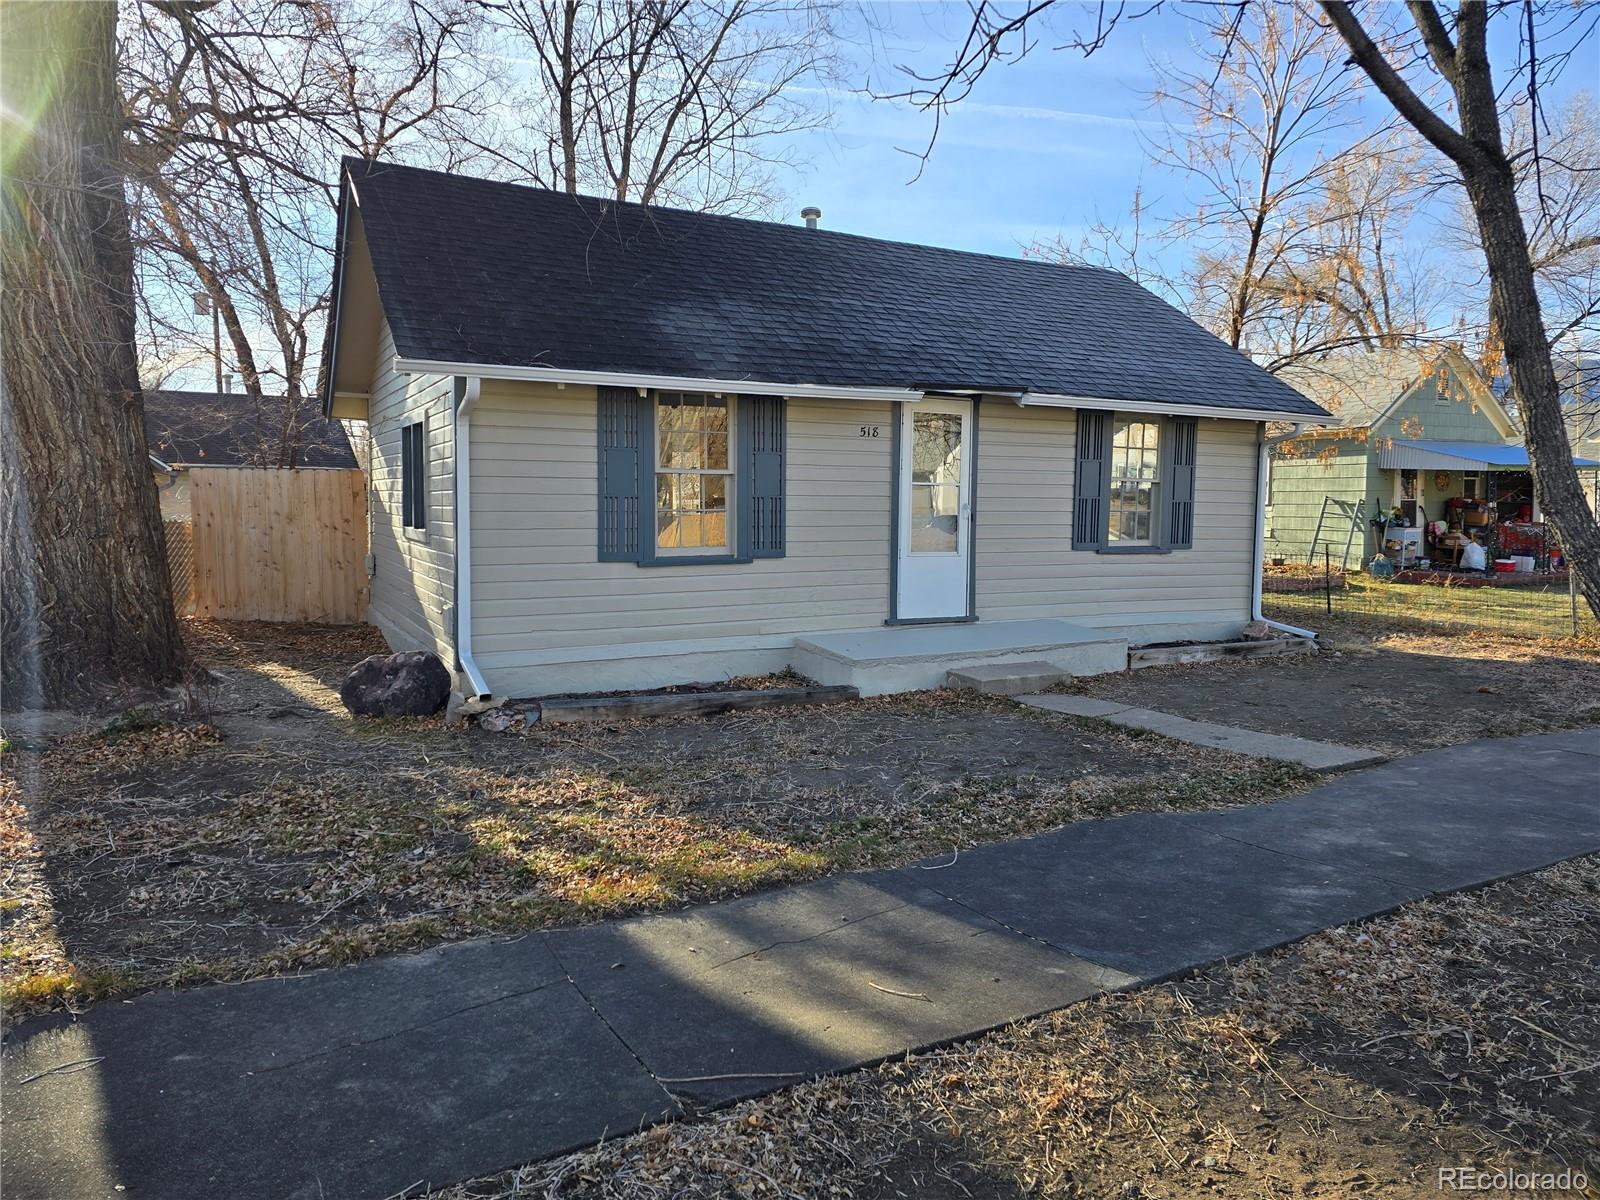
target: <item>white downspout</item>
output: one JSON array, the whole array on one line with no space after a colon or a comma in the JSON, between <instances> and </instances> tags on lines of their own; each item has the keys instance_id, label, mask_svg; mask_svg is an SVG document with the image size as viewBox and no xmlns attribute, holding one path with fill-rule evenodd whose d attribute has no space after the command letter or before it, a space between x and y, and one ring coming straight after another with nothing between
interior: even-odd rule
<instances>
[{"instance_id":1,"label":"white downspout","mask_svg":"<svg viewBox=\"0 0 1600 1200\"><path fill-rule=\"evenodd\" d=\"M1270 627L1298 637L1316 639L1317 633L1265 618L1262 613L1263 574L1265 553L1265 512L1268 496L1269 455L1271 445L1298 436L1303 428L1303 424L1296 423L1287 434L1269 439L1265 435L1265 423L1257 423L1258 450L1254 540L1254 562L1250 616L1252 621L1261 621Z\"/></svg>"},{"instance_id":2,"label":"white downspout","mask_svg":"<svg viewBox=\"0 0 1600 1200\"><path fill-rule=\"evenodd\" d=\"M481 391L481 378L465 377L460 398L454 406L454 550L455 562L455 629L456 655L471 692L464 698L470 705L488 707L493 701L490 691L472 656L471 641L472 620L471 595L470 416Z\"/></svg>"}]
</instances>

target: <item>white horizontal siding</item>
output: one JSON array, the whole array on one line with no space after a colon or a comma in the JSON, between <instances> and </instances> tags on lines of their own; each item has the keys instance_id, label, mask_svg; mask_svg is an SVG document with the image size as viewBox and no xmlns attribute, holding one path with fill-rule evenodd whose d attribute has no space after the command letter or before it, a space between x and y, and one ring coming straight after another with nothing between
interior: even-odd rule
<instances>
[{"instance_id":1,"label":"white horizontal siding","mask_svg":"<svg viewBox=\"0 0 1600 1200\"><path fill-rule=\"evenodd\" d=\"M1256 460L1255 427L1251 422L1200 420L1198 428L1194 548L1165 555L1109 555L1071 549L1076 423L1074 410L1028 408L992 401L981 405L977 492L976 565L978 615L985 620L1014 620L1056 617L1097 625L1247 619L1251 586Z\"/></svg>"},{"instance_id":2,"label":"white horizontal siding","mask_svg":"<svg viewBox=\"0 0 1600 1200\"><path fill-rule=\"evenodd\" d=\"M647 567L596 560L597 460L595 398L592 388L486 381L473 417L473 632L475 656L497 690L516 691L565 654L596 658L673 646L770 647L797 633L877 627L889 612L891 438L859 438L860 424L889 425L889 405L792 399L788 404L787 555L748 564ZM1071 410L1024 409L994 399L981 405L976 562L978 614L987 621L1059 617L1100 625L1244 620L1249 604L1255 461L1254 426L1246 422L1200 422L1195 547L1169 555L1109 556L1070 549L1075 421Z\"/></svg>"},{"instance_id":3,"label":"white horizontal siding","mask_svg":"<svg viewBox=\"0 0 1600 1200\"><path fill-rule=\"evenodd\" d=\"M859 628L880 624L888 611L890 440L859 438L859 424L888 422L889 405L792 399L788 405L786 557L733 565L648 567L597 561L597 456L595 394L591 388L486 381L473 417L473 633L475 658L484 669L512 675L556 649L717 639L738 642L826 629Z\"/></svg>"},{"instance_id":4,"label":"white horizontal siding","mask_svg":"<svg viewBox=\"0 0 1600 1200\"><path fill-rule=\"evenodd\" d=\"M371 461L368 478L372 552L375 564L369 604L369 621L380 629L393 649L428 649L453 664L453 649L447 614L454 592L454 548L452 380L444 376L406 376L390 369L396 351L386 322L382 327L370 401ZM419 420L425 421L428 482L427 528L421 532L402 527L401 482L401 429Z\"/></svg>"}]
</instances>

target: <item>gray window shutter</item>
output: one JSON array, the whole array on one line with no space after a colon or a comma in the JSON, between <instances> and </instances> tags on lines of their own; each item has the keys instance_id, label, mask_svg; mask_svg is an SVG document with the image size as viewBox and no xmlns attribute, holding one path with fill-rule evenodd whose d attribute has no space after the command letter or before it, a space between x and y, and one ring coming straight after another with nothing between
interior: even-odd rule
<instances>
[{"instance_id":1,"label":"gray window shutter","mask_svg":"<svg viewBox=\"0 0 1600 1200\"><path fill-rule=\"evenodd\" d=\"M1168 448L1164 455L1168 497L1165 545L1171 549L1192 549L1197 445L1197 419L1190 417L1179 417L1168 420L1165 441Z\"/></svg>"},{"instance_id":2,"label":"gray window shutter","mask_svg":"<svg viewBox=\"0 0 1600 1200\"><path fill-rule=\"evenodd\" d=\"M407 528L426 528L426 453L423 423L414 423L401 428L401 471L402 525Z\"/></svg>"},{"instance_id":3,"label":"gray window shutter","mask_svg":"<svg viewBox=\"0 0 1600 1200\"><path fill-rule=\"evenodd\" d=\"M1076 459L1072 545L1073 550L1100 549L1105 543L1109 506L1109 466L1112 414L1105 412L1079 409L1077 413Z\"/></svg>"},{"instance_id":4,"label":"gray window shutter","mask_svg":"<svg viewBox=\"0 0 1600 1200\"><path fill-rule=\"evenodd\" d=\"M786 501L785 492L786 398L771 396L740 396L737 418L741 444L743 501L740 506L742 516L740 541L743 555L754 558L783 557L785 553Z\"/></svg>"},{"instance_id":5,"label":"gray window shutter","mask_svg":"<svg viewBox=\"0 0 1600 1200\"><path fill-rule=\"evenodd\" d=\"M415 528L425 529L427 522L427 477L426 422L418 422L413 427L415 443L413 454L413 498L412 503Z\"/></svg>"},{"instance_id":6,"label":"gray window shutter","mask_svg":"<svg viewBox=\"0 0 1600 1200\"><path fill-rule=\"evenodd\" d=\"M400 487L402 506L402 526L407 529L414 526L413 482L414 474L412 425L406 425L401 428L401 456Z\"/></svg>"},{"instance_id":7,"label":"gray window shutter","mask_svg":"<svg viewBox=\"0 0 1600 1200\"><path fill-rule=\"evenodd\" d=\"M598 387L598 397L598 560L640 562L645 554L644 534L651 505L646 502L647 461L654 438L649 400L630 388Z\"/></svg>"}]
</instances>

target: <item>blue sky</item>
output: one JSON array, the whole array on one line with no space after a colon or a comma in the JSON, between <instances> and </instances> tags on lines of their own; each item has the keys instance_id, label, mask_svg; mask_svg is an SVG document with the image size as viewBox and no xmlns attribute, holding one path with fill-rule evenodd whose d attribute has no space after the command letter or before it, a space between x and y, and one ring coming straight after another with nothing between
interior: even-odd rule
<instances>
[{"instance_id":1,"label":"blue sky","mask_svg":"<svg viewBox=\"0 0 1600 1200\"><path fill-rule=\"evenodd\" d=\"M1035 238L1063 236L1072 244L1098 218L1114 223L1125 216L1137 186L1156 207L1183 204L1184 181L1150 163L1139 133L1160 125L1145 97L1157 77L1151 61L1194 65L1195 24L1171 5L1154 15L1123 24L1103 49L1086 59L1076 51L1050 49L1063 39L1043 30L1036 49L1021 61L991 67L969 99L948 111L937 143L919 179L917 158L899 151L922 149L931 130L931 117L903 103L875 101L846 90L834 93L834 126L798 137L794 158L805 166L785 180L795 214L803 203L821 206L828 229L1010 255ZM911 63L930 71L947 58L967 27L967 5L899 3L871 9L876 36L865 37L867 22L848 17L843 30L856 44L849 54L848 82L857 87L869 79L880 91L894 86L896 64ZM1590 38L1555 88L1548 102L1600 84L1600 41ZM1090 10L1068 2L1053 21L1058 33Z\"/></svg>"},{"instance_id":2,"label":"blue sky","mask_svg":"<svg viewBox=\"0 0 1600 1200\"><path fill-rule=\"evenodd\" d=\"M844 68L841 84L814 98L834 115L829 127L796 135L786 149L794 165L777 180L789 198L771 218L796 222L802 205L821 206L824 227L872 236L1013 256L1032 241L1061 237L1074 248L1088 225L1124 223L1136 187L1156 213L1185 205L1185 179L1151 163L1140 133L1159 130L1161 122L1146 100L1164 62L1196 67L1194 5L1169 4L1153 15L1122 24L1104 48L1088 58L1073 50L1052 50L1073 22L1092 18L1092 8L1064 0L1026 59L992 66L968 98L947 111L937 143L925 165L916 158L932 131L932 117L903 102L872 100L860 90L893 91L908 85L896 68L910 64L927 73L939 69L959 43L970 19L967 4L904 2L845 9L839 20ZM1600 88L1600 38L1590 38L1547 99L1553 107L1576 90ZM1432 256L1438 220L1454 218L1449 204L1439 204L1408 232ZM1516 50L1514 27L1504 18L1494 25L1502 62ZM185 382L206 387L209 367L183 372ZM1170 268L1185 254L1182 246L1166 248L1159 256ZM1373 117L1388 117L1387 107L1378 104ZM261 337L257 353L267 351L270 339Z\"/></svg>"},{"instance_id":3,"label":"blue sky","mask_svg":"<svg viewBox=\"0 0 1600 1200\"><path fill-rule=\"evenodd\" d=\"M1134 189L1148 170L1138 126L1154 121L1140 92L1149 86L1148 52L1186 54L1187 21L1141 22L1087 61L1074 52L1041 50L1015 63L991 69L968 99L948 110L926 166L914 155L925 147L933 128L931 116L904 102L874 100L845 90L834 93L834 125L797 138L796 158L807 165L788 184L791 197L823 208L826 227L870 235L1010 255L1037 235L1074 234L1099 213L1109 219L1127 210ZM896 66L909 62L932 71L962 35L966 6L886 6L875 42L851 53L847 80L858 86L870 78L877 89L898 88Z\"/></svg>"}]
</instances>

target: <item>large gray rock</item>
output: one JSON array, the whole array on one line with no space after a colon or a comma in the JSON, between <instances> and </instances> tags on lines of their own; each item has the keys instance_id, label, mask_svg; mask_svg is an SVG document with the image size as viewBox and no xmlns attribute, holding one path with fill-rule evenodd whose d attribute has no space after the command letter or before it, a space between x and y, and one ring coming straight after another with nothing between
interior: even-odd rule
<instances>
[{"instance_id":1,"label":"large gray rock","mask_svg":"<svg viewBox=\"0 0 1600 1200\"><path fill-rule=\"evenodd\" d=\"M359 716L427 716L438 712L445 707L451 691L451 675L439 657L427 651L408 651L390 655L373 655L357 664L347 676L340 688L341 699L348 710Z\"/></svg>"}]
</instances>

